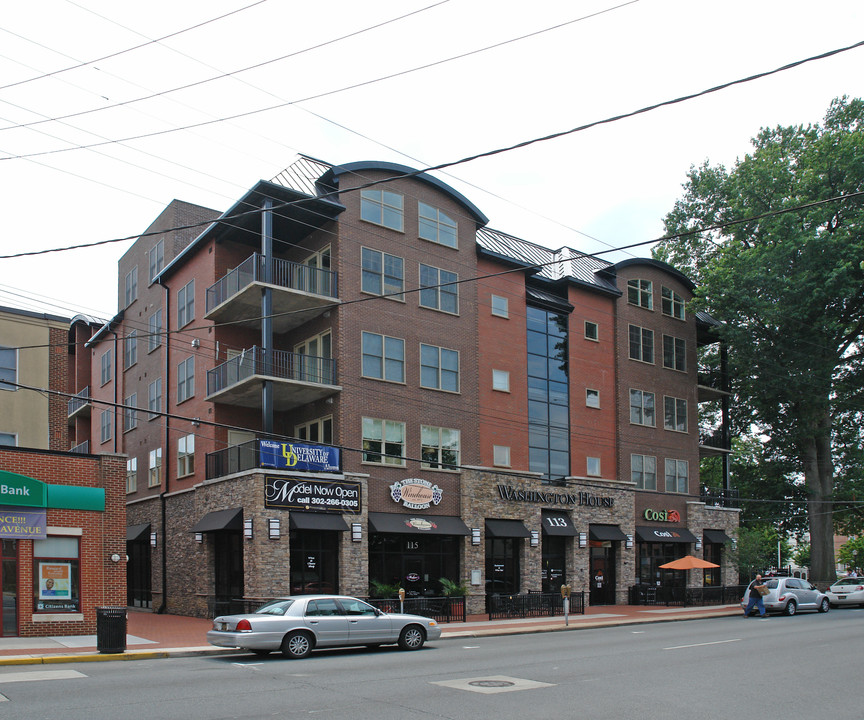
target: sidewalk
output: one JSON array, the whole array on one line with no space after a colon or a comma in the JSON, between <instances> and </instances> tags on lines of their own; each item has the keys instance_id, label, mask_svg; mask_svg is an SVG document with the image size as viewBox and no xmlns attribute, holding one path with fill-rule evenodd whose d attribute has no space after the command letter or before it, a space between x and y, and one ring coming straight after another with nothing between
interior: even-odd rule
<instances>
[{"instance_id":1,"label":"sidewalk","mask_svg":"<svg viewBox=\"0 0 864 720\"><path fill-rule=\"evenodd\" d=\"M212 620L172 615L163 615L130 609L128 613L126 653L118 654L98 653L96 635L36 638L0 638L0 665L46 664L89 661L132 660L176 656L237 654L239 650L221 649L206 643L206 633L212 626ZM516 619L442 624L442 639L564 631L622 625L699 619L740 614L741 608L737 605L695 607L633 606L622 605L590 607L584 615L570 615L566 625L564 617Z\"/></svg>"}]
</instances>

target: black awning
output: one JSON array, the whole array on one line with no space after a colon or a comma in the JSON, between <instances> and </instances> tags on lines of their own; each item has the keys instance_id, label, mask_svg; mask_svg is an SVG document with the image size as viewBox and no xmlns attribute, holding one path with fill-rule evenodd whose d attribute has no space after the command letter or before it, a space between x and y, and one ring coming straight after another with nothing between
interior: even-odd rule
<instances>
[{"instance_id":1,"label":"black awning","mask_svg":"<svg viewBox=\"0 0 864 720\"><path fill-rule=\"evenodd\" d=\"M667 543L692 543L697 541L696 537L686 529L680 528L637 526L636 531L637 539L642 542Z\"/></svg>"},{"instance_id":2,"label":"black awning","mask_svg":"<svg viewBox=\"0 0 864 720\"><path fill-rule=\"evenodd\" d=\"M722 530L713 530L705 529L703 532L704 541L708 543L717 544L722 544L727 542L731 542L732 539Z\"/></svg>"},{"instance_id":3,"label":"black awning","mask_svg":"<svg viewBox=\"0 0 864 720\"><path fill-rule=\"evenodd\" d=\"M297 530L320 530L344 532L349 529L341 515L317 512L291 511L289 515L289 521L290 529Z\"/></svg>"},{"instance_id":4,"label":"black awning","mask_svg":"<svg viewBox=\"0 0 864 720\"><path fill-rule=\"evenodd\" d=\"M527 538L531 536L529 532L521 520L505 520L495 519L491 520L487 519L485 522L486 532L488 536L495 538Z\"/></svg>"},{"instance_id":5,"label":"black awning","mask_svg":"<svg viewBox=\"0 0 864 720\"><path fill-rule=\"evenodd\" d=\"M145 539L149 539L149 535L151 526L149 522L141 524L127 527L126 540L128 542L132 542L141 541Z\"/></svg>"},{"instance_id":6,"label":"black awning","mask_svg":"<svg viewBox=\"0 0 864 720\"><path fill-rule=\"evenodd\" d=\"M573 526L572 521L568 513L562 511L546 510L542 510L542 531L544 535L573 537L579 535Z\"/></svg>"},{"instance_id":7,"label":"black awning","mask_svg":"<svg viewBox=\"0 0 864 720\"><path fill-rule=\"evenodd\" d=\"M456 535L467 536L471 532L460 518L453 516L442 516L370 512L368 516L370 532L383 533Z\"/></svg>"},{"instance_id":8,"label":"black awning","mask_svg":"<svg viewBox=\"0 0 864 720\"><path fill-rule=\"evenodd\" d=\"M626 541L627 537L620 529L618 525L594 524L589 525L589 535L591 540L600 541Z\"/></svg>"},{"instance_id":9,"label":"black awning","mask_svg":"<svg viewBox=\"0 0 864 720\"><path fill-rule=\"evenodd\" d=\"M230 530L242 530L242 508L231 509L209 512L192 528L190 532L199 532L203 533Z\"/></svg>"}]
</instances>

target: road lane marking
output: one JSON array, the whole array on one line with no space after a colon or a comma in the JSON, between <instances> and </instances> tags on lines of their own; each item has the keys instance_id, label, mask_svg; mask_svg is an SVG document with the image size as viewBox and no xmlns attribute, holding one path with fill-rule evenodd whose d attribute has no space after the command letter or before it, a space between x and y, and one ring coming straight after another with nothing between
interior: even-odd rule
<instances>
[{"instance_id":1,"label":"road lane marking","mask_svg":"<svg viewBox=\"0 0 864 720\"><path fill-rule=\"evenodd\" d=\"M39 671L34 671L10 673L0 675L0 683L9 683L35 681L39 681L82 678L87 676L74 670L41 670Z\"/></svg>"},{"instance_id":2,"label":"road lane marking","mask_svg":"<svg viewBox=\"0 0 864 720\"><path fill-rule=\"evenodd\" d=\"M665 650L683 649L688 648L706 646L722 644L741 641L740 637L733 639L719 641L699 643L679 646L674 646L663 648Z\"/></svg>"}]
</instances>

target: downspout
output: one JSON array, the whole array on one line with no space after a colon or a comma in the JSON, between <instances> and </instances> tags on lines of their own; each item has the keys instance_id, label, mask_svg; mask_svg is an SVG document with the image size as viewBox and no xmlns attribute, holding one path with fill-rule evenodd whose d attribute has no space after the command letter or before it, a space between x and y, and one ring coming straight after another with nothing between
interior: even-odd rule
<instances>
[{"instance_id":1,"label":"downspout","mask_svg":"<svg viewBox=\"0 0 864 720\"><path fill-rule=\"evenodd\" d=\"M162 614L167 611L168 583L167 578L167 539L166 524L167 520L166 505L166 496L168 492L168 477L167 466L170 432L169 427L171 414L167 412L170 382L170 347L171 333L167 331L170 315L170 289L159 280L165 291L165 312L163 327L165 331L164 344L164 365L163 376L164 380L163 393L163 406L166 411L164 416L165 440L164 451L162 459L162 489L160 493L160 519L162 531L161 554L162 601L155 613Z\"/></svg>"}]
</instances>

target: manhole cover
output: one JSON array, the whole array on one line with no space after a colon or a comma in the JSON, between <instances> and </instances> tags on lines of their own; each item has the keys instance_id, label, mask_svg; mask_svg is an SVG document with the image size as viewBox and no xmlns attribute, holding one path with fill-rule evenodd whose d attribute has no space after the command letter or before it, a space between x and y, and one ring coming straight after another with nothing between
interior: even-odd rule
<instances>
[{"instance_id":1,"label":"manhole cover","mask_svg":"<svg viewBox=\"0 0 864 720\"><path fill-rule=\"evenodd\" d=\"M481 681L473 681L468 683L469 685L479 687L512 687L515 683L507 681L499 680L483 680Z\"/></svg>"}]
</instances>

